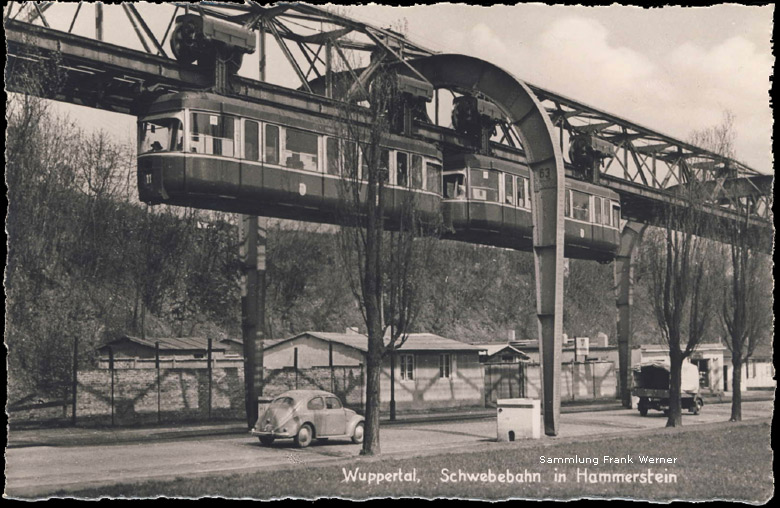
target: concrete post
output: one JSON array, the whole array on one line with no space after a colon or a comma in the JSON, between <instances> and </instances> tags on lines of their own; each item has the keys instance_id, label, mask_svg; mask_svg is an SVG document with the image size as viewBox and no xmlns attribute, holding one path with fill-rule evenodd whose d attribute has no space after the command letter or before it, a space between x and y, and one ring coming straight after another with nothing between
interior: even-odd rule
<instances>
[{"instance_id":1,"label":"concrete post","mask_svg":"<svg viewBox=\"0 0 780 508\"><path fill-rule=\"evenodd\" d=\"M629 221L622 230L620 245L616 258L614 268L614 277L616 296L618 349L619 363L619 374L620 396L623 406L627 408L631 408L631 395L630 391L631 379L631 313L633 282L633 256L636 246L640 243L642 235L646 228L645 224Z\"/></svg>"}]
</instances>

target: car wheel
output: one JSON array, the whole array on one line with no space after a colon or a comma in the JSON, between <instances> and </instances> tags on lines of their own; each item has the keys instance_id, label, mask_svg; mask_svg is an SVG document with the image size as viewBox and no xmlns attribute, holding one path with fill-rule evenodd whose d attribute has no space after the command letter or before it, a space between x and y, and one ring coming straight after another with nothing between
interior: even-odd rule
<instances>
[{"instance_id":1,"label":"car wheel","mask_svg":"<svg viewBox=\"0 0 780 508\"><path fill-rule=\"evenodd\" d=\"M699 415L701 411L701 409L703 405L703 400L699 398L695 398L694 405L692 411L694 415Z\"/></svg>"},{"instance_id":2,"label":"car wheel","mask_svg":"<svg viewBox=\"0 0 780 508\"><path fill-rule=\"evenodd\" d=\"M259 439L262 445L269 446L274 442L275 438L274 436L260 436Z\"/></svg>"},{"instance_id":3,"label":"car wheel","mask_svg":"<svg viewBox=\"0 0 780 508\"><path fill-rule=\"evenodd\" d=\"M295 438L295 442L298 447L303 448L307 447L312 442L313 434L313 430L309 424L304 424L300 429L298 433Z\"/></svg>"},{"instance_id":4,"label":"car wheel","mask_svg":"<svg viewBox=\"0 0 780 508\"><path fill-rule=\"evenodd\" d=\"M639 411L641 416L647 416L648 411L648 407L647 402L642 399L642 400L639 401L638 408Z\"/></svg>"},{"instance_id":5,"label":"car wheel","mask_svg":"<svg viewBox=\"0 0 780 508\"><path fill-rule=\"evenodd\" d=\"M364 423L360 421L356 426L353 433L352 438L351 437L353 443L358 444L362 443L364 438Z\"/></svg>"}]
</instances>

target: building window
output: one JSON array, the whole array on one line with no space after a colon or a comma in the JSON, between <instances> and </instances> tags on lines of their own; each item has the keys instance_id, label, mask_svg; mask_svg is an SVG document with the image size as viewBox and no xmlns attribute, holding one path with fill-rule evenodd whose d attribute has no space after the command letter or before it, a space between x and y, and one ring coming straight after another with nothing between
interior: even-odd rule
<instances>
[{"instance_id":1,"label":"building window","mask_svg":"<svg viewBox=\"0 0 780 508\"><path fill-rule=\"evenodd\" d=\"M400 380L414 380L414 355L400 355Z\"/></svg>"},{"instance_id":2,"label":"building window","mask_svg":"<svg viewBox=\"0 0 780 508\"><path fill-rule=\"evenodd\" d=\"M450 354L440 354L440 378L450 378L452 369L452 359Z\"/></svg>"}]
</instances>

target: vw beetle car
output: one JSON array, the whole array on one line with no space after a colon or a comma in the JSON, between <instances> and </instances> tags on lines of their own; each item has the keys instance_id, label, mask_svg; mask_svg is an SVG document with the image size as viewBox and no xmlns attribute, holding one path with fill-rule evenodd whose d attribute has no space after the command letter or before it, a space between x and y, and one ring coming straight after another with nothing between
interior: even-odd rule
<instances>
[{"instance_id":1,"label":"vw beetle car","mask_svg":"<svg viewBox=\"0 0 780 508\"><path fill-rule=\"evenodd\" d=\"M350 438L353 443L363 443L364 418L352 410L344 408L339 398L330 392L318 390L290 390L278 396L261 412L254 427L250 432L253 436L257 436L262 444L268 446L277 438L293 438L298 447L306 447L315 439L340 438Z\"/></svg>"}]
</instances>

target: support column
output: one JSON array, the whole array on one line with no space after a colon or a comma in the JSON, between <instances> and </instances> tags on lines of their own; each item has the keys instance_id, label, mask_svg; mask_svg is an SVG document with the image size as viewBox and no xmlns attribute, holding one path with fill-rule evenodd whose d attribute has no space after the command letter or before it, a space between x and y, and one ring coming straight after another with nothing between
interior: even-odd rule
<instances>
[{"instance_id":1,"label":"support column","mask_svg":"<svg viewBox=\"0 0 780 508\"><path fill-rule=\"evenodd\" d=\"M244 360L245 405L247 417L247 423L250 428L255 424L257 417L257 398L263 394L263 351L266 332L265 298L266 278L265 270L266 266L265 256L267 237L267 218L247 215L240 215L240 255L242 267L242 333ZM266 75L265 27L261 21L258 33L258 64L260 81L265 81Z\"/></svg>"},{"instance_id":2,"label":"support column","mask_svg":"<svg viewBox=\"0 0 780 508\"><path fill-rule=\"evenodd\" d=\"M621 234L620 245L615 261L614 270L614 279L616 295L619 368L619 382L622 405L627 408L631 408L631 338L632 334L631 319L631 312L633 285L633 255L646 228L645 224L629 221L624 227Z\"/></svg>"},{"instance_id":3,"label":"support column","mask_svg":"<svg viewBox=\"0 0 780 508\"><path fill-rule=\"evenodd\" d=\"M95 20L96 36L96 40L103 41L103 6L102 2L97 2L95 5Z\"/></svg>"},{"instance_id":4,"label":"support column","mask_svg":"<svg viewBox=\"0 0 780 508\"><path fill-rule=\"evenodd\" d=\"M265 336L265 255L267 219L254 216L241 216L240 235L240 255L242 266L242 334L244 357L244 374L247 422L249 427L253 426L257 418L257 399L263 392L263 344Z\"/></svg>"}]
</instances>

